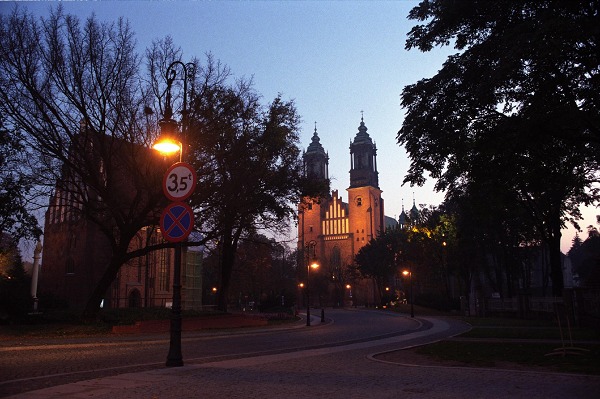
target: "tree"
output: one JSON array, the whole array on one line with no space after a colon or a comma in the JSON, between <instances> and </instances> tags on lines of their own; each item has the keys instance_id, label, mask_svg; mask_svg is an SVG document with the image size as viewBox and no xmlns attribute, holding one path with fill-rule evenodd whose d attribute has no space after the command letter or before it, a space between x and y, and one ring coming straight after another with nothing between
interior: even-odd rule
<instances>
[{"instance_id":1,"label":"tree","mask_svg":"<svg viewBox=\"0 0 600 399\"><path fill-rule=\"evenodd\" d=\"M41 233L37 220L32 214L32 209L29 208L27 199L31 191L31 180L27 177L26 170L27 163L25 150L21 136L18 131L9 131L4 125L2 116L0 114L0 246L5 233L17 241L21 238L38 238Z\"/></svg>"},{"instance_id":2,"label":"tree","mask_svg":"<svg viewBox=\"0 0 600 399\"><path fill-rule=\"evenodd\" d=\"M190 123L187 139L190 149L188 160L196 166L202 188L192 198L191 202L198 212L197 227L205 237L212 237L219 249L220 259L220 281L218 305L220 310L226 311L228 292L238 244L242 238L260 230L278 231L287 228L289 219L295 216L292 205L305 187L300 156L298 130L299 118L293 101L285 101L279 96L266 106L261 104L259 95L253 90L251 81L241 79L234 84L218 84L204 90L191 100Z\"/></svg>"},{"instance_id":3,"label":"tree","mask_svg":"<svg viewBox=\"0 0 600 399\"><path fill-rule=\"evenodd\" d=\"M235 300L241 305L245 305L250 301L258 303L261 310L282 306L282 296L285 298L283 304L289 307L295 300L296 279L294 265L286 256L286 247L261 234L251 234L240 240L236 253L235 263L232 272L229 301Z\"/></svg>"},{"instance_id":4,"label":"tree","mask_svg":"<svg viewBox=\"0 0 600 399\"><path fill-rule=\"evenodd\" d=\"M579 282L578 286L585 287L597 287L600 282L600 235L594 230L590 230L591 233L584 242L577 235L573 240L573 245L569 251L568 255L571 261L574 274L578 276Z\"/></svg>"},{"instance_id":5,"label":"tree","mask_svg":"<svg viewBox=\"0 0 600 399\"><path fill-rule=\"evenodd\" d=\"M112 250L109 262L87 304L84 315L94 317L105 293L124 262L145 252L128 252L130 241L142 227L157 224L159 212L165 201L160 189L164 165L158 165L148 148L151 138L150 129L144 128L145 116L143 112L147 97L139 71L140 60L135 50L135 41L129 25L121 18L115 23L100 23L92 16L82 23L77 17L64 14L61 7L53 11L48 19L37 20L16 6L11 15L0 15L0 110L12 132L21 132L23 142L31 151L29 157L31 168L29 177L36 188L48 194L55 189L71 199L71 212L96 225L104 235Z\"/></svg>"},{"instance_id":6,"label":"tree","mask_svg":"<svg viewBox=\"0 0 600 399\"><path fill-rule=\"evenodd\" d=\"M398 135L398 144L405 145L412 162L404 182L423 185L425 171L438 180L435 188L442 190L487 180L508 191L526 212L537 235L549 250L553 295L561 296L563 287L560 247L561 229L566 221L574 223L580 218L579 205L589 205L598 201L597 189L600 129L600 94L598 48L600 26L598 2L548 1L453 2L432 0L422 2L410 12L409 19L427 22L410 30L405 48L429 51L436 45L452 45L461 52L450 56L436 76L403 88L402 105L407 108L407 116Z\"/></svg>"},{"instance_id":7,"label":"tree","mask_svg":"<svg viewBox=\"0 0 600 399\"><path fill-rule=\"evenodd\" d=\"M407 248L407 244L409 240L409 231L399 228L391 229L387 229L374 239L370 240L367 244L360 249L354 258L355 266L362 276L373 279L377 288L377 292L380 299L384 299L384 288L388 281L398 272L398 268L401 261L406 261Z\"/></svg>"},{"instance_id":8,"label":"tree","mask_svg":"<svg viewBox=\"0 0 600 399\"><path fill-rule=\"evenodd\" d=\"M158 162L149 149L155 135L156 115L167 115L167 104L176 112L182 112L183 96L170 89L182 84L180 79L168 83L169 90L164 91L166 66L181 59L181 50L174 47L170 38L157 42L147 51L148 77L140 73L141 60L136 52L134 36L127 22L121 19L114 23L100 23L92 16L82 23L77 17L64 14L60 6L46 19L36 20L17 6L9 16L0 15L0 108L10 132L23 132L23 144L32 149L30 157L32 185L49 195L59 193L69 199L71 213L96 226L104 235L111 248L110 259L86 305L84 316L95 317L102 299L123 263L149 251L174 245L160 244L131 251L128 245L142 227L155 226L166 201L161 190L162 175L167 166ZM293 102L278 97L265 107L249 81L241 80L229 85L229 70L209 56L205 66L194 60L190 76L189 113L182 116L186 123L185 157L198 171L198 188L191 201L203 242L217 244L221 258L219 306L226 311L226 298L238 242L245 235L260 229L281 230L295 213L292 206L304 188L298 142L299 119ZM161 101L165 95L172 101Z\"/></svg>"},{"instance_id":9,"label":"tree","mask_svg":"<svg viewBox=\"0 0 600 399\"><path fill-rule=\"evenodd\" d=\"M20 253L14 242L6 240L0 245L0 325L7 321L15 321L27 316L27 312L31 311L33 302L30 292L31 280L24 269Z\"/></svg>"}]
</instances>

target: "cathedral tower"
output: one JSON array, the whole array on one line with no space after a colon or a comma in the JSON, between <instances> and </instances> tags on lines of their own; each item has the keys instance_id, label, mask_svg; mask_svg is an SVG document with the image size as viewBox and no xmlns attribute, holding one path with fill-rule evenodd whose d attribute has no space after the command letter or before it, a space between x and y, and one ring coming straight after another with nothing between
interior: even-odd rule
<instances>
[{"instance_id":1,"label":"cathedral tower","mask_svg":"<svg viewBox=\"0 0 600 399\"><path fill-rule=\"evenodd\" d=\"M376 156L378 150L367 132L363 116L358 131L350 145L350 184L347 190L348 202L343 201L338 190L334 189L330 195L325 195L319 198L306 196L302 198L298 205L298 249L302 254L300 267L305 270L308 266L308 256L317 256L320 266L315 273L321 275L322 281L329 281L329 303L335 304L350 303L357 301L364 303L376 303L375 293L370 282L354 278L351 269L356 253L372 239L377 237L385 228L384 205L379 186ZM305 176L318 182L328 182L329 177L328 172L329 157L321 144L316 127L311 142L303 155L304 170ZM349 296L349 291L345 288L347 283L351 283L353 296Z\"/></svg>"},{"instance_id":2,"label":"cathedral tower","mask_svg":"<svg viewBox=\"0 0 600 399\"><path fill-rule=\"evenodd\" d=\"M362 118L356 135L350 146L351 167L350 172L350 187L347 189L350 221L350 225L354 234L354 253L358 252L358 250L385 229L383 200L381 196L382 191L379 189L376 157L377 149L367 132L363 117Z\"/></svg>"},{"instance_id":3,"label":"cathedral tower","mask_svg":"<svg viewBox=\"0 0 600 399\"><path fill-rule=\"evenodd\" d=\"M323 180L328 180L328 173L329 157L320 143L320 139L317 134L316 123L315 128L311 143L303 154L304 168L305 176L312 179Z\"/></svg>"},{"instance_id":4,"label":"cathedral tower","mask_svg":"<svg viewBox=\"0 0 600 399\"><path fill-rule=\"evenodd\" d=\"M311 241L319 239L322 234L321 211L321 207L323 203L322 199L309 197L303 197L298 209L299 217L298 229L299 243L299 247L302 248ZM303 154L304 172L305 176L311 179L319 181L325 181L329 178L328 173L329 157L320 142L315 123L315 130L310 144L307 149Z\"/></svg>"}]
</instances>

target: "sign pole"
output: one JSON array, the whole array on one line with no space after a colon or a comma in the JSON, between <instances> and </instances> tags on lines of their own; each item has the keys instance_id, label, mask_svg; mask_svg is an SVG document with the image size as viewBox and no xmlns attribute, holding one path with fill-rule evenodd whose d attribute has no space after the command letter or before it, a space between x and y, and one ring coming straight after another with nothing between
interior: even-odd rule
<instances>
[{"instance_id":1,"label":"sign pole","mask_svg":"<svg viewBox=\"0 0 600 399\"><path fill-rule=\"evenodd\" d=\"M181 242L177 242L174 249L175 253L174 261L175 265L174 269L173 296L170 324L170 341L169 350L166 363L166 367L179 367L183 365L181 346L182 319L181 312L181 269L182 247Z\"/></svg>"},{"instance_id":2,"label":"sign pole","mask_svg":"<svg viewBox=\"0 0 600 399\"><path fill-rule=\"evenodd\" d=\"M181 281L182 253L182 243L188 236L193 228L193 211L184 201L193 193L196 183L196 174L192 166L186 163L180 162L173 165L168 169L163 178L163 191L166 197L172 201L163 211L160 221L161 231L165 240L175 243L174 250L173 292L170 325L170 337L169 350L166 362L166 367L183 367L181 338L182 330Z\"/></svg>"}]
</instances>

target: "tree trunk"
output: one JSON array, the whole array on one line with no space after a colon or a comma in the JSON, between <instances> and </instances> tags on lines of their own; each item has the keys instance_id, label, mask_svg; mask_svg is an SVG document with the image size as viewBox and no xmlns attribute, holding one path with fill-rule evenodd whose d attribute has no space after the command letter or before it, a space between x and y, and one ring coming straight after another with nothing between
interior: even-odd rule
<instances>
[{"instance_id":1,"label":"tree trunk","mask_svg":"<svg viewBox=\"0 0 600 399\"><path fill-rule=\"evenodd\" d=\"M233 269L234 261L235 251L232 247L231 236L229 235L223 238L223 241L221 255L221 279L218 294L217 307L219 311L227 312L227 297L230 283L231 273Z\"/></svg>"},{"instance_id":2,"label":"tree trunk","mask_svg":"<svg viewBox=\"0 0 600 399\"><path fill-rule=\"evenodd\" d=\"M242 231L239 229L234 232L230 229L225 231L224 235L222 237L221 266L221 286L218 292L218 298L217 307L219 311L227 312L228 308L228 294L232 272L234 265L238 241Z\"/></svg>"},{"instance_id":3,"label":"tree trunk","mask_svg":"<svg viewBox=\"0 0 600 399\"><path fill-rule=\"evenodd\" d=\"M87 302L82 314L82 318L85 320L95 320L99 311L101 303L107 291L114 280L123 262L125 254L120 252L117 254L113 254L106 269L105 270L101 278L97 283Z\"/></svg>"}]
</instances>

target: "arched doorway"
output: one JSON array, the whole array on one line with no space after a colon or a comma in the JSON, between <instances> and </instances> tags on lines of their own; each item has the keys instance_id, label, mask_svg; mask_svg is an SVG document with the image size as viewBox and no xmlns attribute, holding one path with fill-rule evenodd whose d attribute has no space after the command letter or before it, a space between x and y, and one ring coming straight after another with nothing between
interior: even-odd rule
<instances>
[{"instance_id":1,"label":"arched doorway","mask_svg":"<svg viewBox=\"0 0 600 399\"><path fill-rule=\"evenodd\" d=\"M128 307L131 308L137 308L141 307L141 295L139 290L138 289L134 289L129 293L128 302Z\"/></svg>"}]
</instances>

